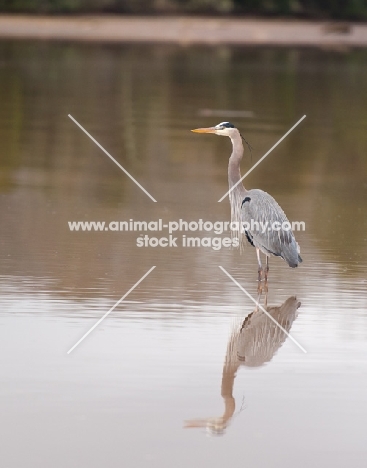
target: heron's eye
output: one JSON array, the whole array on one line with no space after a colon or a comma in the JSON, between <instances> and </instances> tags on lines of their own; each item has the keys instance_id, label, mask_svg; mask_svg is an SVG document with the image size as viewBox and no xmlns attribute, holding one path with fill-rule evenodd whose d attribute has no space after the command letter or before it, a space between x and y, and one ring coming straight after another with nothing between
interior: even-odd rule
<instances>
[{"instance_id":1,"label":"heron's eye","mask_svg":"<svg viewBox=\"0 0 367 468\"><path fill-rule=\"evenodd\" d=\"M234 125L229 122L222 122L216 126L216 128L222 130L230 128L235 128Z\"/></svg>"}]
</instances>

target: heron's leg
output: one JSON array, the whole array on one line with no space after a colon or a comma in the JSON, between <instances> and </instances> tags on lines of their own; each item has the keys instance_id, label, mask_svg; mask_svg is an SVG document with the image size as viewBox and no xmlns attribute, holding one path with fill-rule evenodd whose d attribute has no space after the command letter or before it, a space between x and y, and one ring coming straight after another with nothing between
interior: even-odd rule
<instances>
[{"instance_id":1,"label":"heron's leg","mask_svg":"<svg viewBox=\"0 0 367 468\"><path fill-rule=\"evenodd\" d=\"M269 266L269 257L270 256L266 255L266 260L265 275L265 282L267 283L268 278Z\"/></svg>"},{"instance_id":2,"label":"heron's leg","mask_svg":"<svg viewBox=\"0 0 367 468\"><path fill-rule=\"evenodd\" d=\"M258 281L257 294L258 292L257 300L257 304L260 304L260 302L263 290L262 286L262 282L260 278ZM258 305L256 305L256 310L258 310Z\"/></svg>"},{"instance_id":3,"label":"heron's leg","mask_svg":"<svg viewBox=\"0 0 367 468\"><path fill-rule=\"evenodd\" d=\"M268 285L267 276L265 276L264 286L265 298L265 302L267 301L268 289Z\"/></svg>"},{"instance_id":4,"label":"heron's leg","mask_svg":"<svg viewBox=\"0 0 367 468\"><path fill-rule=\"evenodd\" d=\"M258 263L259 266L258 271L258 281L260 282L262 278L263 269L262 266L260 255L260 249L258 248L256 248L256 251Z\"/></svg>"}]
</instances>

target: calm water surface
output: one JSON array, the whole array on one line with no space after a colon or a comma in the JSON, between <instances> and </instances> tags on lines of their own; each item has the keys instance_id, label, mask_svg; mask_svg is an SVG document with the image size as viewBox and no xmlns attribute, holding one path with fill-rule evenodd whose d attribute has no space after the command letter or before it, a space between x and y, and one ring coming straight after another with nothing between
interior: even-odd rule
<instances>
[{"instance_id":1,"label":"calm water surface","mask_svg":"<svg viewBox=\"0 0 367 468\"><path fill-rule=\"evenodd\" d=\"M224 467L364 467L366 458L367 380L367 181L367 51L322 51L304 49L190 48L159 46L56 44L5 41L0 43L0 344L0 394L2 461L3 467ZM229 201L216 202L227 190L226 169L231 148L228 138L190 134L189 129L229 120L237 125L254 148L253 162L246 152L241 172L249 168L305 113L308 118L245 180L248 188L263 188L276 198L291 220L306 221L306 231L297 233L305 263L294 271L279 259L271 259L268 301L270 312L307 351L306 355L257 311L247 296L217 267L221 265L251 294L256 296L256 254L250 246L243 253L229 248L140 248L135 245L139 232L70 232L67 221L188 220L229 221ZM158 200L154 203L104 155L68 117L69 112ZM155 264L155 270L68 356L67 351Z\"/></svg>"}]
</instances>

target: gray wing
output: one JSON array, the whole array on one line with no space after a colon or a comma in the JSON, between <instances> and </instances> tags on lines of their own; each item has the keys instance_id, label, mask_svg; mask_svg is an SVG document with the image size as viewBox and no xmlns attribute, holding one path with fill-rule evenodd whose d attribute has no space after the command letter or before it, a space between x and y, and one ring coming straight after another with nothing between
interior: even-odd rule
<instances>
[{"instance_id":1,"label":"gray wing","mask_svg":"<svg viewBox=\"0 0 367 468\"><path fill-rule=\"evenodd\" d=\"M242 201L241 213L242 221L249 242L264 253L282 257L291 267L296 267L302 260L299 254L299 247L291 230L287 230L282 227L283 223L289 222L284 212L274 198L264 191L257 189L252 189L247 192L246 196ZM274 223L279 226L279 230L273 230Z\"/></svg>"}]
</instances>

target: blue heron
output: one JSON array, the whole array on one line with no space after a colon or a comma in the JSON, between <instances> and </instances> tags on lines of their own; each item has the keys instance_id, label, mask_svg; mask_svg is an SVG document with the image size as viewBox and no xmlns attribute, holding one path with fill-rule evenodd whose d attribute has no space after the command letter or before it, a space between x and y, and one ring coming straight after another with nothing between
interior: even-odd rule
<instances>
[{"instance_id":1,"label":"blue heron","mask_svg":"<svg viewBox=\"0 0 367 468\"><path fill-rule=\"evenodd\" d=\"M195 129L191 131L198 133L213 133L217 135L230 137L232 144L232 153L229 159L228 170L228 176L229 186L231 190L229 194L230 198L232 214L232 220L238 220L243 226L245 235L250 244L256 248L258 264L259 282L265 272L266 281L269 269L269 255L278 256L284 259L290 267L295 268L302 262L299 246L292 231L291 226L284 212L274 198L265 191L258 189L247 190L241 182L240 163L242 159L244 150L241 133L230 122L223 122L213 127ZM264 253L266 257L266 266L264 271L261 261L260 252Z\"/></svg>"}]
</instances>

